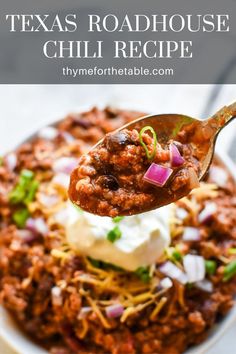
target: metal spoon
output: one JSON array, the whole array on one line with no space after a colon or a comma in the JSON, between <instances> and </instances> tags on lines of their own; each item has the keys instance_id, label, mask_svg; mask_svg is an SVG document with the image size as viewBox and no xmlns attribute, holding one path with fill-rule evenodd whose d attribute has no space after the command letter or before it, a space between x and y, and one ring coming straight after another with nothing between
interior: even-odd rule
<instances>
[{"instance_id":1,"label":"metal spoon","mask_svg":"<svg viewBox=\"0 0 236 354\"><path fill-rule=\"evenodd\" d=\"M184 115L176 114L149 115L138 119L121 127L111 134L116 134L124 129L129 130L135 130L139 131L146 126L151 126L155 131L157 137L157 141L165 146L172 140L179 141L183 144L191 145L194 156L200 164L200 170L197 177L199 181L203 179L209 168L213 157L216 140L219 133L230 121L236 117L236 102L227 107L224 107L210 118L206 120L201 120ZM106 201L107 207L103 208L99 206L103 203L99 195L83 192L82 195L78 193L77 184L77 179L78 173L76 169L71 176L71 181L69 191L69 195L72 201L85 210L103 216L130 215L148 211L173 202L181 198L190 192L193 187L189 186L186 189L184 185L175 192L168 188L155 188L150 191L151 197L150 202L145 205L139 202L136 205L134 201L132 207L127 207L122 204L113 204L111 198ZM129 185L127 190L124 186L123 191L127 194L124 200L129 200L129 198L135 198L135 194L128 194L133 187ZM92 151L100 147L104 147L104 138L93 147ZM92 181L91 188L93 188L97 181ZM137 190L136 193L142 193L142 190Z\"/></svg>"},{"instance_id":2,"label":"metal spoon","mask_svg":"<svg viewBox=\"0 0 236 354\"><path fill-rule=\"evenodd\" d=\"M188 116L179 114L170 114L150 115L142 117L118 129L117 131L125 129L131 130L133 129L140 130L145 126L151 126L155 130L157 137L157 141L163 144L167 144L170 139L176 139L176 135L181 135L181 133L188 130L194 126L195 135L186 136L185 143L191 145L199 157L199 161L201 165L201 171L199 176L199 180L202 180L206 174L209 168L213 158L217 137L221 130L231 121L236 117L236 101L233 104L223 107L211 117L205 120L202 120ZM98 144L102 143L101 139Z\"/></svg>"}]
</instances>

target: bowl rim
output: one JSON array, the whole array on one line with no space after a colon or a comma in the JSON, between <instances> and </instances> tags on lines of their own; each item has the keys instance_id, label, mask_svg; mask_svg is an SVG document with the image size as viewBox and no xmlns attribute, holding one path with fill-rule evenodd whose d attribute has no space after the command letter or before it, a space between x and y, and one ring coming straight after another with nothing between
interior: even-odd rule
<instances>
[{"instance_id":1,"label":"bowl rim","mask_svg":"<svg viewBox=\"0 0 236 354\"><path fill-rule=\"evenodd\" d=\"M13 318L9 312L2 306L0 306L0 339L16 354L48 354L49 352L39 345L34 343L32 339L20 330L19 326L15 322ZM234 305L227 315L222 319L220 323L214 325L205 341L187 350L182 354L200 354L204 353L212 347L225 333L236 320L236 305ZM231 159L226 152L223 151L220 147L216 145L215 153L216 157L227 169L230 173L234 180L236 181L236 170L234 162ZM39 129L29 136L24 139L18 146L25 142L29 141L35 137L39 130ZM64 118L55 121L47 126L54 126L64 119ZM84 111L80 108L80 112Z\"/></svg>"}]
</instances>

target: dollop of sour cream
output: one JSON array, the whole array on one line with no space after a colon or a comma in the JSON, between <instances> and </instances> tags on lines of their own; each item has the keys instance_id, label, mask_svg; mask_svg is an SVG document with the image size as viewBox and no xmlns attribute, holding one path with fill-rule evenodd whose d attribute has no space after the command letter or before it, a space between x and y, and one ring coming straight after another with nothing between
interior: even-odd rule
<instances>
[{"instance_id":1,"label":"dollop of sour cream","mask_svg":"<svg viewBox=\"0 0 236 354\"><path fill-rule=\"evenodd\" d=\"M98 216L85 212L76 210L74 206L70 205L68 215L66 226L66 237L68 242L72 249L83 255L118 266L129 271L134 271L143 266L148 266L154 264L163 254L164 250L170 243L170 233L169 222L172 211L172 206L166 206L152 211L137 215L125 217L116 224L112 218ZM118 226L122 236L114 242L108 240L106 235L116 226Z\"/></svg>"}]
</instances>

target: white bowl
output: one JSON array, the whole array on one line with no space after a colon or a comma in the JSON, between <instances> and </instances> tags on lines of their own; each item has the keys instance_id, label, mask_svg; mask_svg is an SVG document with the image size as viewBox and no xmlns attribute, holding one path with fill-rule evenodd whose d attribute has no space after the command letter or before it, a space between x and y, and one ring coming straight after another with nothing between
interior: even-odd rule
<instances>
[{"instance_id":1,"label":"white bowl","mask_svg":"<svg viewBox=\"0 0 236 354\"><path fill-rule=\"evenodd\" d=\"M42 348L38 345L31 341L31 339L25 335L15 323L13 319L9 314L4 308L0 307L0 337L13 351L18 354L48 354L48 351ZM220 323L219 323L212 328L207 339L202 343L187 350L184 354L202 354L204 353L213 346L233 323L236 319L236 304ZM226 167L228 169L236 182L236 169L234 164L229 157L218 149L216 149L216 155L219 159Z\"/></svg>"}]
</instances>

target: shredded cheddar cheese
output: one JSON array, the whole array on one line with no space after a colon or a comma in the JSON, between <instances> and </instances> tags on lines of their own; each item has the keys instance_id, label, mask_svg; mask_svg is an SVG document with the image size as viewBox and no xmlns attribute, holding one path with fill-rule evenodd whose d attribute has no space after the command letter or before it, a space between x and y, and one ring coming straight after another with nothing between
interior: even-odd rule
<instances>
[{"instance_id":1,"label":"shredded cheddar cheese","mask_svg":"<svg viewBox=\"0 0 236 354\"><path fill-rule=\"evenodd\" d=\"M119 302L124 309L119 322L124 323L132 316L150 306L151 310L149 317L151 321L154 321L167 303L169 303L167 317L170 315L173 300L169 295L169 289L158 289L158 285L160 281L160 276L154 264L150 269L150 281L146 283L142 281L135 275L129 276L129 273L122 270L110 268L100 268L93 265L87 258L79 256L83 259L84 266L82 270L76 271L70 282L76 284L84 306L90 306L104 328L111 329L111 324L105 313L105 308ZM35 202L31 206L34 211L41 209L46 216L48 224L56 228L58 237L63 241L60 248L56 248L51 251L52 256L59 259L63 262L67 262L71 257L78 256L68 245L65 241L65 231L63 226L58 224L54 217L55 212L59 211L66 206L64 191L58 188L60 196L56 205L44 211L44 208L37 197ZM179 203L187 212L189 217L195 218L199 212L200 208L199 200L206 195L211 197L216 196L218 192L216 185L202 182L199 188L192 191L190 196L182 198ZM182 234L184 228L183 221L177 218L175 215L176 208L173 208L173 212L170 219L171 238L178 237ZM177 283L175 292L176 299L181 307L185 309L184 294L184 287ZM82 318L78 336L82 339L86 336L89 324L87 318ZM43 186L43 192L50 194L55 192L55 186ZM172 248L167 248L165 253L160 261L163 262L171 256ZM58 281L58 287L70 289L68 284ZM183 269L181 262L176 259L175 264L181 269ZM22 286L27 286L29 280L25 279ZM104 298L106 293L110 294L108 299ZM52 230L51 236L53 239L54 235Z\"/></svg>"}]
</instances>

